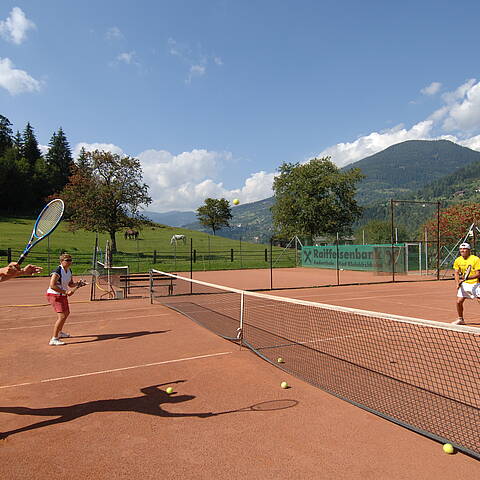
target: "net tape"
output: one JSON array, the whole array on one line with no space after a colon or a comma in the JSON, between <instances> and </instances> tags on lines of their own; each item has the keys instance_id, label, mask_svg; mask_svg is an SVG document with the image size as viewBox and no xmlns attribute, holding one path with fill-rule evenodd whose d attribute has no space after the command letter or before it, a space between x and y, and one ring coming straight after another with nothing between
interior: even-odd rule
<instances>
[{"instance_id":1,"label":"net tape","mask_svg":"<svg viewBox=\"0 0 480 480\"><path fill-rule=\"evenodd\" d=\"M160 303L179 312L225 338L236 341L240 336L242 344L278 367L340 398L403 426L440 441L450 443L480 460L480 329L432 321L317 303L224 287L153 270L161 279L151 277L151 303ZM276 362L281 357L284 363Z\"/></svg>"}]
</instances>

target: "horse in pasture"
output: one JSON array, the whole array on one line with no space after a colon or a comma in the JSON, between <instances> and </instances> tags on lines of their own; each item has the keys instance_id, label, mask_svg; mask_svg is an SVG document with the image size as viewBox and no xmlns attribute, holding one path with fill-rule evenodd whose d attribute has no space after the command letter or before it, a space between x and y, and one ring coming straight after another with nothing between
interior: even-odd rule
<instances>
[{"instance_id":1,"label":"horse in pasture","mask_svg":"<svg viewBox=\"0 0 480 480\"><path fill-rule=\"evenodd\" d=\"M137 239L139 235L139 231L133 229L129 229L124 232L124 236L125 240L128 239Z\"/></svg>"},{"instance_id":2,"label":"horse in pasture","mask_svg":"<svg viewBox=\"0 0 480 480\"><path fill-rule=\"evenodd\" d=\"M182 245L186 245L186 243L187 239L185 235L178 234L174 234L176 235L173 235L170 241L170 244L173 245L177 245L177 242L180 241L184 244Z\"/></svg>"}]
</instances>

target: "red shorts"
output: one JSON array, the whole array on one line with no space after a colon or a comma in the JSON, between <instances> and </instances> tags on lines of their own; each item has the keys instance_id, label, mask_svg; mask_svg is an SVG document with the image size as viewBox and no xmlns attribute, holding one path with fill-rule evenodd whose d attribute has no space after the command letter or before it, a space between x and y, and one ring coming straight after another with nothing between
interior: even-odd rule
<instances>
[{"instance_id":1,"label":"red shorts","mask_svg":"<svg viewBox=\"0 0 480 480\"><path fill-rule=\"evenodd\" d=\"M63 313L67 314L71 311L69 311L68 297L64 295L57 295L49 293L46 296L48 301L52 306L55 312L58 313Z\"/></svg>"}]
</instances>

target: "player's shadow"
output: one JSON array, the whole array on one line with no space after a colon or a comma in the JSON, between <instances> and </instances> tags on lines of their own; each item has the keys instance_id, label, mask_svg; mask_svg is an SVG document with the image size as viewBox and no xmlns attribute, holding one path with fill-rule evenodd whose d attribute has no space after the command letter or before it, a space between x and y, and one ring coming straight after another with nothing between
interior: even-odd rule
<instances>
[{"instance_id":1,"label":"player's shadow","mask_svg":"<svg viewBox=\"0 0 480 480\"><path fill-rule=\"evenodd\" d=\"M170 330L162 330L158 331L143 331L123 333L112 334L84 335L72 335L67 341L69 345L79 344L86 343L109 340L114 339L130 339L143 336L157 334L162 334L170 332ZM75 341L75 339L80 339L83 338L90 338L90 340L85 340Z\"/></svg>"},{"instance_id":2,"label":"player's shadow","mask_svg":"<svg viewBox=\"0 0 480 480\"><path fill-rule=\"evenodd\" d=\"M112 399L98 400L61 407L33 408L25 407L6 407L0 406L0 413L7 413L20 415L56 417L12 430L0 433L0 438L5 438L18 433L37 429L52 425L68 422L87 415L102 412L135 412L154 416L175 418L182 417L191 417L206 418L212 416L212 412L186 413L173 413L162 408L162 404L176 404L192 400L196 397L192 395L169 395L158 387L186 382L184 379L147 387L140 389L143 395L118 399Z\"/></svg>"}]
</instances>

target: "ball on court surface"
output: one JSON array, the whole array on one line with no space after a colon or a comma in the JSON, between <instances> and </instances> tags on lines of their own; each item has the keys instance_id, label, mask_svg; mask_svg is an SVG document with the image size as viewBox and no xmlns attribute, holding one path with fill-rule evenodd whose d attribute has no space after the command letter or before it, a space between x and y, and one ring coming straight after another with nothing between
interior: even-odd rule
<instances>
[{"instance_id":1,"label":"ball on court surface","mask_svg":"<svg viewBox=\"0 0 480 480\"><path fill-rule=\"evenodd\" d=\"M448 454L453 454L454 452L454 447L449 443L443 445L443 451Z\"/></svg>"},{"instance_id":2,"label":"ball on court surface","mask_svg":"<svg viewBox=\"0 0 480 480\"><path fill-rule=\"evenodd\" d=\"M239 199L234 199L233 202L234 205L238 205L240 203Z\"/></svg>"},{"instance_id":3,"label":"ball on court surface","mask_svg":"<svg viewBox=\"0 0 480 480\"><path fill-rule=\"evenodd\" d=\"M173 389L172 387L167 387L166 392L168 394L172 394L174 390Z\"/></svg>"},{"instance_id":4,"label":"ball on court surface","mask_svg":"<svg viewBox=\"0 0 480 480\"><path fill-rule=\"evenodd\" d=\"M284 389L288 388L288 383L285 381L283 381L280 385L282 389Z\"/></svg>"},{"instance_id":5,"label":"ball on court surface","mask_svg":"<svg viewBox=\"0 0 480 480\"><path fill-rule=\"evenodd\" d=\"M284 359L281 357L280 356L277 360L277 363L284 363Z\"/></svg>"}]
</instances>

